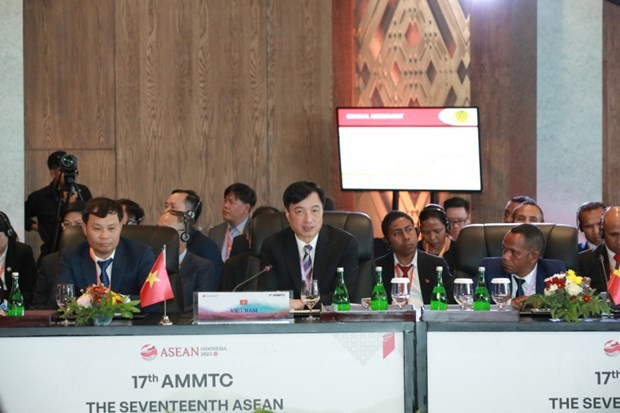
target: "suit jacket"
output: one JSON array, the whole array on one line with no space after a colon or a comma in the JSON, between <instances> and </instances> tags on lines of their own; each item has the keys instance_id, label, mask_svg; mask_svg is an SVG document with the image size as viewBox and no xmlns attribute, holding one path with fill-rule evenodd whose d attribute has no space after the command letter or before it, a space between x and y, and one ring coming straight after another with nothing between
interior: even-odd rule
<instances>
[{"instance_id":1,"label":"suit jacket","mask_svg":"<svg viewBox=\"0 0 620 413\"><path fill-rule=\"evenodd\" d=\"M155 261L154 253L149 245L138 241L131 240L121 237L115 252L111 276L111 289L118 293L137 297ZM85 291L87 287L98 282L95 263L91 258L89 252L89 244L85 241L77 246L61 249L58 264L55 285L66 283L73 283L77 295L81 289ZM51 293L55 298L55 290Z\"/></svg>"},{"instance_id":2,"label":"suit jacket","mask_svg":"<svg viewBox=\"0 0 620 413\"><path fill-rule=\"evenodd\" d=\"M193 292L217 291L218 287L217 280L215 274L215 267L213 262L200 257L188 251L185 256L181 264L179 272L183 289L184 307L184 311L191 311L193 308Z\"/></svg>"},{"instance_id":3,"label":"suit jacket","mask_svg":"<svg viewBox=\"0 0 620 413\"><path fill-rule=\"evenodd\" d=\"M220 255L225 242L228 224L227 222L223 222L211 228L208 233L208 237L213 240L216 244L220 252ZM249 217L244 227L242 234L246 234L247 229L248 231L248 226L251 220L251 217ZM233 255L231 249L231 256Z\"/></svg>"},{"instance_id":4,"label":"suit jacket","mask_svg":"<svg viewBox=\"0 0 620 413\"><path fill-rule=\"evenodd\" d=\"M451 240L449 249L445 251L442 257L447 263L447 268L453 273L457 267L456 258L457 241ZM418 246L418 251L424 252L424 244L422 240Z\"/></svg>"},{"instance_id":5,"label":"suit jacket","mask_svg":"<svg viewBox=\"0 0 620 413\"><path fill-rule=\"evenodd\" d=\"M28 245L24 244L13 239L9 239L7 250L5 265L5 282L7 290L2 291L2 296L7 297L10 291L13 283L12 277L12 273L19 272L19 287L24 299L25 308L30 308L32 305L35 286L37 269L33 254L32 248Z\"/></svg>"},{"instance_id":6,"label":"suit jacket","mask_svg":"<svg viewBox=\"0 0 620 413\"><path fill-rule=\"evenodd\" d=\"M43 257L41 260L37 274L37 279L34 292L33 305L35 309L52 309L56 307L53 301L52 302L53 294L52 294L55 284L56 272L60 255L59 250Z\"/></svg>"},{"instance_id":7,"label":"suit jacket","mask_svg":"<svg viewBox=\"0 0 620 413\"><path fill-rule=\"evenodd\" d=\"M610 264L606 246L604 243L592 250L588 250L580 253L578 256L580 272L580 275L590 277L591 279L591 287L595 289L598 293L607 291L607 281L610 275Z\"/></svg>"},{"instance_id":8,"label":"suit jacket","mask_svg":"<svg viewBox=\"0 0 620 413\"><path fill-rule=\"evenodd\" d=\"M323 225L318 235L313 266L313 277L318 281L322 304L329 305L332 301L332 296L337 282L336 273L337 267L343 267L345 283L350 297L354 297L357 284L359 261L359 249L357 240L349 233L329 225ZM269 236L264 242L261 251L261 268L267 265L272 265L272 269L258 280L258 290L292 290L294 298L300 299L301 277L300 259L294 232L290 227Z\"/></svg>"},{"instance_id":9,"label":"suit jacket","mask_svg":"<svg viewBox=\"0 0 620 413\"><path fill-rule=\"evenodd\" d=\"M590 248L587 242L588 241L584 241L580 243L578 243L578 251L579 253L585 251L589 250Z\"/></svg>"},{"instance_id":10,"label":"suit jacket","mask_svg":"<svg viewBox=\"0 0 620 413\"><path fill-rule=\"evenodd\" d=\"M452 301L452 288L453 280L448 265L444 258L440 257L417 250L417 264L421 290L424 304L430 304L432 291L437 281L436 267L441 265L444 269L442 274L442 278L446 292L449 301ZM391 252L375 260L375 266L382 267L383 284L389 297L391 289L391 280L395 277L394 266L394 256Z\"/></svg>"},{"instance_id":11,"label":"suit jacket","mask_svg":"<svg viewBox=\"0 0 620 413\"><path fill-rule=\"evenodd\" d=\"M223 261L222 263L221 252L214 241L198 230L193 230L190 235L190 238L186 246L188 251L213 263L215 267L215 275L218 286L220 282Z\"/></svg>"},{"instance_id":12,"label":"suit jacket","mask_svg":"<svg viewBox=\"0 0 620 413\"><path fill-rule=\"evenodd\" d=\"M540 258L537 263L536 282L536 288L535 292L538 294L543 294L545 286L545 279L555 274L566 272L567 268L563 261L554 259L546 259ZM491 292L491 280L494 278L508 278L512 280L511 274L507 274L504 270L501 257L487 257L482 260L480 266L485 267L485 281L489 292ZM477 278L474 282L474 287L477 283Z\"/></svg>"}]
</instances>

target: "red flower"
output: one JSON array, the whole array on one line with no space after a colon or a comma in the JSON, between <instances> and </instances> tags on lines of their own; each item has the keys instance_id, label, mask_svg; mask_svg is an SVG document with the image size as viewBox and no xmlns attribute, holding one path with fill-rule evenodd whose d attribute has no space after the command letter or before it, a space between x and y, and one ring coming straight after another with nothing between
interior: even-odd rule
<instances>
[{"instance_id":1,"label":"red flower","mask_svg":"<svg viewBox=\"0 0 620 413\"><path fill-rule=\"evenodd\" d=\"M570 299L572 301L574 301L578 298L575 296L571 296Z\"/></svg>"},{"instance_id":2,"label":"red flower","mask_svg":"<svg viewBox=\"0 0 620 413\"><path fill-rule=\"evenodd\" d=\"M583 296L583 300L585 303L589 303L591 298L590 297L589 295L585 295Z\"/></svg>"}]
</instances>

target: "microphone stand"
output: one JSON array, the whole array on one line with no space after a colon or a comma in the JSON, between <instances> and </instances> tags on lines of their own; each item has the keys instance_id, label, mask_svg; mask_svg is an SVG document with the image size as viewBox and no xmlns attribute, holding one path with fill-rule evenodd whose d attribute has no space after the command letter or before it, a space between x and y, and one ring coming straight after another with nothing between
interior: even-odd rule
<instances>
[{"instance_id":1,"label":"microphone stand","mask_svg":"<svg viewBox=\"0 0 620 413\"><path fill-rule=\"evenodd\" d=\"M173 325L172 321L169 318L167 314L167 302L168 301L164 300L164 312L159 324L162 326L168 326ZM163 248L163 254L164 268L166 268L166 246L164 243ZM167 274L165 275L169 278Z\"/></svg>"},{"instance_id":2,"label":"microphone stand","mask_svg":"<svg viewBox=\"0 0 620 413\"><path fill-rule=\"evenodd\" d=\"M271 271L272 267L271 265L266 265L262 270L243 281L235 286L232 290L232 292L235 292L240 288L246 285L255 280L260 276L265 273Z\"/></svg>"}]
</instances>

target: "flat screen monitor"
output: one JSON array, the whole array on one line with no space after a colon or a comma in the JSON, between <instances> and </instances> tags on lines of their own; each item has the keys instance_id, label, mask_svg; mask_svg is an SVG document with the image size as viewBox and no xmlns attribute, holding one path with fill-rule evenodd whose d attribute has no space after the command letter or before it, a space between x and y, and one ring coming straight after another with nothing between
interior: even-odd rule
<instances>
[{"instance_id":1,"label":"flat screen monitor","mask_svg":"<svg viewBox=\"0 0 620 413\"><path fill-rule=\"evenodd\" d=\"M337 108L337 116L341 181L342 190L482 191L480 148L480 139L478 107L459 108L437 107L410 108Z\"/></svg>"}]
</instances>

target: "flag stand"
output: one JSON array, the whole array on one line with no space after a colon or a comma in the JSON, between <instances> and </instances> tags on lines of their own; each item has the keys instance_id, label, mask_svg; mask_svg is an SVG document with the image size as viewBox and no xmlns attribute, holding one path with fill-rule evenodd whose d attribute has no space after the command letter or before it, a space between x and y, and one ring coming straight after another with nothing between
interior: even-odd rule
<instances>
[{"instance_id":1,"label":"flag stand","mask_svg":"<svg viewBox=\"0 0 620 413\"><path fill-rule=\"evenodd\" d=\"M168 326L173 325L173 323L169 318L167 314L167 310L166 301L164 301L164 313L160 320L159 324L163 326Z\"/></svg>"}]
</instances>

